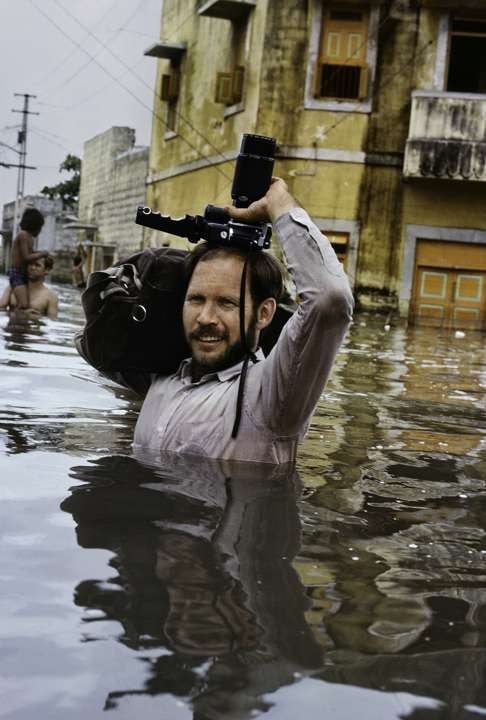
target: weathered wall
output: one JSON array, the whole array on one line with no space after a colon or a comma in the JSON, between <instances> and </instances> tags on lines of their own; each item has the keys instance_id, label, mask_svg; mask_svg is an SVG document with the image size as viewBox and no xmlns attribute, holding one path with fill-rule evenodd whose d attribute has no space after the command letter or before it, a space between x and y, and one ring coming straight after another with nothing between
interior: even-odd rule
<instances>
[{"instance_id":1,"label":"weathered wall","mask_svg":"<svg viewBox=\"0 0 486 720\"><path fill-rule=\"evenodd\" d=\"M137 207L145 204L145 183L147 172L149 147L134 147L133 149L119 155L115 159L111 191L106 210L106 226L105 236L117 245L119 254L128 255L138 251L142 247L143 232L142 228L134 223Z\"/></svg>"},{"instance_id":2,"label":"weathered wall","mask_svg":"<svg viewBox=\"0 0 486 720\"><path fill-rule=\"evenodd\" d=\"M163 7L161 38L170 37L172 42L187 43L189 49L181 63L182 80L175 137L166 138L166 104L161 102L159 92L162 74L169 72L170 64L168 60L158 60L153 130L149 166L148 205L173 215L201 212L207 203L222 203L228 201L233 173L233 164L224 162L221 153L234 160L242 132L257 132L257 112L259 103L260 73L267 0L258 3L250 18L247 35L247 58L243 108L225 117L225 106L215 102L216 72L229 71L230 44L232 40L232 26L228 20L199 16L195 10L193 0L165 0ZM215 158L220 162L209 169L191 170L182 175L160 179L160 174L186 163L195 163L204 166L206 157ZM160 238L153 233L146 235L149 243L160 242Z\"/></svg>"},{"instance_id":3,"label":"weathered wall","mask_svg":"<svg viewBox=\"0 0 486 720\"><path fill-rule=\"evenodd\" d=\"M403 156L409 132L412 93L416 90L443 90L437 71L445 7L440 3L409 0L388 0L369 4L377 20L376 60L370 107L347 111L310 104L306 93L316 12L321 6L319 0L262 0L251 13L245 99L240 111L229 116L214 100L215 72L226 69L231 35L229 21L198 17L191 0L164 0L161 37L170 37L172 42L186 42L188 49L181 66L182 89L178 109L180 113L176 137L167 138L162 120L166 107L158 99L155 106L158 119L154 122L147 198L151 207L175 215L200 212L207 202L219 204L228 201L233 162L223 163L202 169L204 155L216 159L220 150L234 159L242 132L257 132L277 137L279 144L276 173L285 178L297 199L316 217L328 221L348 221L360 228L355 292L362 307L397 309L406 231L408 223L457 227L484 227L484 185L465 181L466 188L458 191L456 182L406 181L403 174ZM163 72L168 72L169 60L158 61L157 89ZM149 243L159 243L168 239L154 232L145 236ZM191 127L199 128L205 139Z\"/></svg>"},{"instance_id":4,"label":"weathered wall","mask_svg":"<svg viewBox=\"0 0 486 720\"><path fill-rule=\"evenodd\" d=\"M126 255L138 250L142 245L143 230L134 221L137 206L145 203L145 183L148 161L148 148L135 146L135 131L127 127L113 127L87 141L84 145L79 202L79 218L82 223L97 224L96 243L116 246L117 255Z\"/></svg>"},{"instance_id":5,"label":"weathered wall","mask_svg":"<svg viewBox=\"0 0 486 720\"><path fill-rule=\"evenodd\" d=\"M83 222L105 224L105 207L110 195L113 176L115 159L117 155L133 147L135 140L135 133L133 129L126 127L114 127L84 142L83 150L82 169L81 175L79 207L79 217ZM100 226L100 239L102 239L102 231Z\"/></svg>"}]
</instances>

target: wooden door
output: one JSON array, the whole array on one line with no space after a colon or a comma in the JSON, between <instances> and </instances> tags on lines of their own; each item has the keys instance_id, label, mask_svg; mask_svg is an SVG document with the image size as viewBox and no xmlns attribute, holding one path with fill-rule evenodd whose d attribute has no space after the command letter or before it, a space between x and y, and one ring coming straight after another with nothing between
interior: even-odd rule
<instances>
[{"instance_id":1,"label":"wooden door","mask_svg":"<svg viewBox=\"0 0 486 720\"><path fill-rule=\"evenodd\" d=\"M417 251L411 318L415 323L435 326L486 330L486 247L459 243L449 243L425 241L419 241Z\"/></svg>"}]
</instances>

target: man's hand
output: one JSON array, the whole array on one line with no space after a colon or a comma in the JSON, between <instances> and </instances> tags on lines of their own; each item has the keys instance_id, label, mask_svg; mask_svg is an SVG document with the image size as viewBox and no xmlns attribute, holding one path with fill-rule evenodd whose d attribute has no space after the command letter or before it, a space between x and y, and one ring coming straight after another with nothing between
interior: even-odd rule
<instances>
[{"instance_id":1,"label":"man's hand","mask_svg":"<svg viewBox=\"0 0 486 720\"><path fill-rule=\"evenodd\" d=\"M234 220L251 223L262 222L275 222L279 217L298 205L294 199L289 193L287 185L281 178L272 177L271 185L265 196L259 200L254 202L247 208L236 208L232 206L226 206L224 209Z\"/></svg>"}]
</instances>

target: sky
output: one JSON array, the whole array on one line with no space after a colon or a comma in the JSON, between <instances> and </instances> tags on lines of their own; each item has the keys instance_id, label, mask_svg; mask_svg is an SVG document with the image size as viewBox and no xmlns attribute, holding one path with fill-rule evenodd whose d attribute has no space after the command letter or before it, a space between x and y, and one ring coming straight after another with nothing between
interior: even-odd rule
<instances>
[{"instance_id":1,"label":"sky","mask_svg":"<svg viewBox=\"0 0 486 720\"><path fill-rule=\"evenodd\" d=\"M2 70L0 101L0 163L18 163L17 138L22 115L11 110L23 108L23 97L15 97L15 93L37 95L30 102L30 110L40 114L28 116L27 165L36 166L36 170L26 170L25 194L38 194L45 185L52 185L68 178L68 174L59 172L59 167L68 153L81 157L85 141L115 125L135 128L137 145L150 145L156 59L144 56L144 50L160 39L160 20L163 0L0 0L0 66ZM18 169L0 167L0 216L4 204L15 199Z\"/></svg>"}]
</instances>

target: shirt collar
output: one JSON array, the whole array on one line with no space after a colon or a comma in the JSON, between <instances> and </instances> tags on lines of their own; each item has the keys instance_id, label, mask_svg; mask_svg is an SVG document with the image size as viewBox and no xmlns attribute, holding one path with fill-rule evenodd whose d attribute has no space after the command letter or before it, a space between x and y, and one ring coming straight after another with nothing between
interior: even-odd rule
<instances>
[{"instance_id":1,"label":"shirt collar","mask_svg":"<svg viewBox=\"0 0 486 720\"><path fill-rule=\"evenodd\" d=\"M241 374L243 366L244 360L223 370L213 373L209 373L201 378L199 382L204 382L213 379L217 377L220 382L226 382ZM181 364L176 374L179 379L185 384L190 384L192 375L192 358L186 358ZM261 348L260 348L254 353L258 361L264 360L265 356Z\"/></svg>"}]
</instances>

